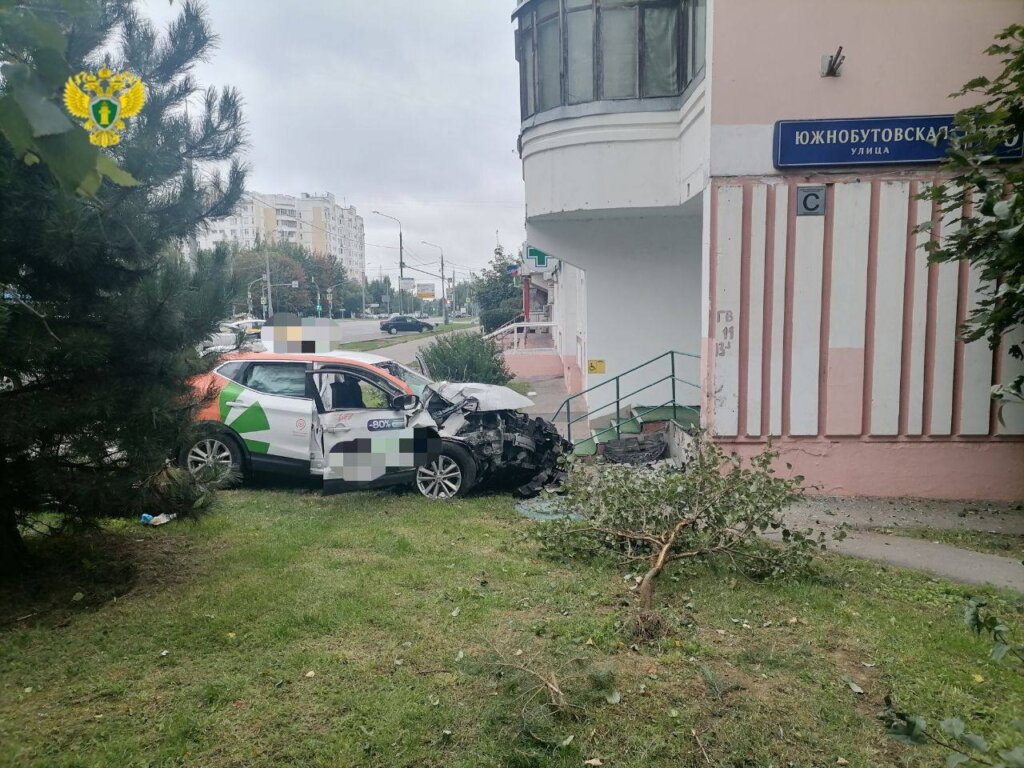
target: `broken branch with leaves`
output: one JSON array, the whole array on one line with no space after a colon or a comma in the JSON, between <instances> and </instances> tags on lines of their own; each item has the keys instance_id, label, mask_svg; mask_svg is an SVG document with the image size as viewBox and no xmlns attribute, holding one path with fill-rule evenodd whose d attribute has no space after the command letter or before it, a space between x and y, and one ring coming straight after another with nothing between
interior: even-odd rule
<instances>
[{"instance_id":1,"label":"broken branch with leaves","mask_svg":"<svg viewBox=\"0 0 1024 768\"><path fill-rule=\"evenodd\" d=\"M824 540L824 533L813 539L811 531L792 531L784 527L781 510L802 496L802 477L779 477L774 467L777 455L770 446L744 464L737 455L728 455L710 439L698 434L683 469L666 462L642 467L607 464L574 466L564 500L577 519L551 524L543 535L546 549L561 556L601 550L612 552L623 564L642 562L648 566L638 586L639 608L643 613L652 610L655 582L669 564L679 561L709 559L720 556L761 578L806 567L811 552ZM770 530L781 531L783 547L768 544L760 535Z\"/></svg>"}]
</instances>

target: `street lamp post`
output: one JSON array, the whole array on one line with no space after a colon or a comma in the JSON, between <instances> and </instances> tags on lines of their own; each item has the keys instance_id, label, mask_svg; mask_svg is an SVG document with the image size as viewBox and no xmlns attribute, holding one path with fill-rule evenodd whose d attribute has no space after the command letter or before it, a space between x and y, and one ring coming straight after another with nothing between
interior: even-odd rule
<instances>
[{"instance_id":1,"label":"street lamp post","mask_svg":"<svg viewBox=\"0 0 1024 768\"><path fill-rule=\"evenodd\" d=\"M322 309L320 290L315 278L311 277L311 282L316 290L316 304L317 318L321 317L321 307Z\"/></svg>"},{"instance_id":2,"label":"street lamp post","mask_svg":"<svg viewBox=\"0 0 1024 768\"><path fill-rule=\"evenodd\" d=\"M404 315L404 304L402 284L404 277L404 255L402 225L401 221L397 218L375 210L371 213L396 221L399 226L399 240L400 258L399 262L400 276L399 287L400 313Z\"/></svg>"},{"instance_id":3,"label":"street lamp post","mask_svg":"<svg viewBox=\"0 0 1024 768\"><path fill-rule=\"evenodd\" d=\"M443 317L443 325L449 324L449 317L445 286L445 274L444 253L442 247L433 243L423 240L423 244L436 248L440 251L440 268Z\"/></svg>"}]
</instances>

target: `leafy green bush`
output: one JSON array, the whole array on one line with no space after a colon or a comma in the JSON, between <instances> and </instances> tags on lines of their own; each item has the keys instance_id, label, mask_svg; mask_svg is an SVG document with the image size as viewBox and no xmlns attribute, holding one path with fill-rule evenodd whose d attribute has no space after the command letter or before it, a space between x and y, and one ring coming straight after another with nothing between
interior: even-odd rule
<instances>
[{"instance_id":1,"label":"leafy green bush","mask_svg":"<svg viewBox=\"0 0 1024 768\"><path fill-rule=\"evenodd\" d=\"M473 332L464 332L440 336L421 351L421 363L430 377L438 381L469 382L504 385L512 379L500 349L496 342Z\"/></svg>"},{"instance_id":2,"label":"leafy green bush","mask_svg":"<svg viewBox=\"0 0 1024 768\"><path fill-rule=\"evenodd\" d=\"M519 298L505 300L499 307L491 309L483 309L480 313L480 320L482 328L485 333L489 333L514 320L518 317L522 315L522 304Z\"/></svg>"},{"instance_id":3,"label":"leafy green bush","mask_svg":"<svg viewBox=\"0 0 1024 768\"><path fill-rule=\"evenodd\" d=\"M638 585L640 613L650 613L656 579L673 561L721 559L735 564L750 576L767 577L805 570L817 545L823 545L824 535L786 529L780 515L784 507L802 496L802 477L784 478L776 475L772 465L778 455L768 447L744 465L736 455L727 456L718 445L700 434L682 471L669 463L647 466L605 464L573 466L566 488L565 505L573 516L550 525L544 536L545 549L562 557L605 551L644 574ZM766 542L761 534L769 530L780 531L782 547Z\"/></svg>"}]
</instances>

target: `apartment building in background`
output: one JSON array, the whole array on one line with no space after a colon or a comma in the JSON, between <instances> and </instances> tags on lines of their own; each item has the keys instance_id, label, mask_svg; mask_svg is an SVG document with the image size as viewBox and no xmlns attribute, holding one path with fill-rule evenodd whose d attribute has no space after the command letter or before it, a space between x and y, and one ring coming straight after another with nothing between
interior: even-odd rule
<instances>
[{"instance_id":1,"label":"apartment building in background","mask_svg":"<svg viewBox=\"0 0 1024 768\"><path fill-rule=\"evenodd\" d=\"M1001 29L1024 18L1024 0L861 0L849 3L802 0L520 0L512 15L520 70L521 146L528 246L547 255L553 336L571 393L609 383L586 397L592 409L655 381L627 403L657 405L668 400L699 408L702 427L741 456L760 451L769 439L808 485L826 494L1024 499L1024 404L996 409L989 390L1021 373L1023 363L981 341L965 344L956 329L986 287L968 263L929 265L921 245L954 232L957 217L944 218L919 194L943 175L941 138L953 112L973 102L948 96L973 77L993 74L1000 64L984 52ZM664 365L623 374L673 349L681 353L671 375L682 382L670 393ZM840 45L845 59L829 67Z\"/></svg>"},{"instance_id":2,"label":"apartment building in background","mask_svg":"<svg viewBox=\"0 0 1024 768\"><path fill-rule=\"evenodd\" d=\"M198 239L199 248L211 248L218 243L236 244L242 247L253 247L257 241L272 243L292 243L303 246L316 253L335 256L344 267L349 278L361 281L365 275L365 243L364 224L355 207L338 205L333 193L303 193L298 196L252 192L246 192L234 215L211 221Z\"/></svg>"}]
</instances>

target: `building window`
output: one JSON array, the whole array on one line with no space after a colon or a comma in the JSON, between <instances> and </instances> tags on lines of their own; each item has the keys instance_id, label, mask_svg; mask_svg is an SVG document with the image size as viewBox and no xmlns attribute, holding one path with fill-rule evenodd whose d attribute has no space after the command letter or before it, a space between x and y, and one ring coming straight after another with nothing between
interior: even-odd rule
<instances>
[{"instance_id":1,"label":"building window","mask_svg":"<svg viewBox=\"0 0 1024 768\"><path fill-rule=\"evenodd\" d=\"M516 54L520 64L522 119L559 106L603 100L669 97L681 95L704 71L707 0L529 0L517 10Z\"/></svg>"}]
</instances>

